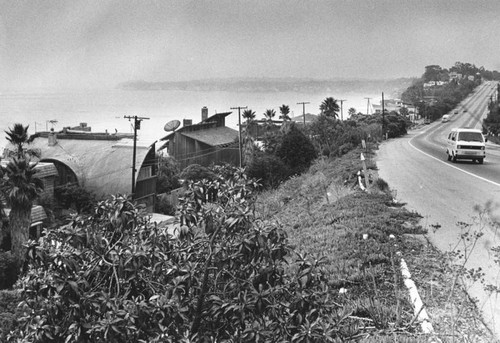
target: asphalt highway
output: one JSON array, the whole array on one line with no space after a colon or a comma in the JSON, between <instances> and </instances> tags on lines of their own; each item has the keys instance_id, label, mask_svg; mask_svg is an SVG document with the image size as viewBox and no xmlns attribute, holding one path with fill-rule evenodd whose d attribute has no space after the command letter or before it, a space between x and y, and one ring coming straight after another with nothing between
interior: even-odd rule
<instances>
[{"instance_id":1,"label":"asphalt highway","mask_svg":"<svg viewBox=\"0 0 500 343\"><path fill-rule=\"evenodd\" d=\"M491 248L500 246L500 147L487 142L485 164L459 160L455 163L447 161L446 148L446 137L453 127L468 127L481 128L481 123L487 112L487 105L492 95L496 92L496 82L485 82L471 95L450 112L451 121L445 123L435 122L412 131L406 137L385 141L380 147L376 160L379 171L379 176L388 182L398 201L407 203L407 208L418 212L424 217L420 223L429 230L429 240L443 252L460 249L466 257L466 268L481 268L485 274L483 283L500 287L500 266ZM490 294L479 281L474 283L466 280L466 287L470 296L478 299L478 306L482 310L485 322L500 339L500 295ZM473 247L474 239L467 241L461 238L465 231L460 223L466 223L470 233L481 232L481 236ZM485 216L483 209L490 208L491 216ZM492 220L498 222L498 225L492 224Z\"/></svg>"}]
</instances>

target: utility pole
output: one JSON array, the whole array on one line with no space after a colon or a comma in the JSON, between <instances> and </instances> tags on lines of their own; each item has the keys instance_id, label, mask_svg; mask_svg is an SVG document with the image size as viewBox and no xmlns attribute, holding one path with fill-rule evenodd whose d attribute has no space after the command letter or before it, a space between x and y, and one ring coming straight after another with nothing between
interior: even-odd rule
<instances>
[{"instance_id":1,"label":"utility pole","mask_svg":"<svg viewBox=\"0 0 500 343\"><path fill-rule=\"evenodd\" d=\"M241 109L247 109L247 106L243 107L239 106L237 107L232 107L229 109L238 109L238 117L239 135L239 165L241 169L242 167L242 148L241 129L241 112L240 114Z\"/></svg>"},{"instance_id":2,"label":"utility pole","mask_svg":"<svg viewBox=\"0 0 500 343\"><path fill-rule=\"evenodd\" d=\"M302 104L303 106L303 122L305 128L305 105L311 103L309 102L300 102L296 104Z\"/></svg>"},{"instance_id":3,"label":"utility pole","mask_svg":"<svg viewBox=\"0 0 500 343\"><path fill-rule=\"evenodd\" d=\"M344 99L340 100L337 100L340 102L341 106L341 120L343 120L343 102L348 101Z\"/></svg>"},{"instance_id":4,"label":"utility pole","mask_svg":"<svg viewBox=\"0 0 500 343\"><path fill-rule=\"evenodd\" d=\"M134 121L134 129L133 150L132 171L132 197L134 197L135 193L135 185L136 165L136 148L137 134L137 130L140 130L140 124L142 120L146 120L151 119L146 117L130 116L124 116L124 118L129 120L129 121L133 119Z\"/></svg>"},{"instance_id":5,"label":"utility pole","mask_svg":"<svg viewBox=\"0 0 500 343\"><path fill-rule=\"evenodd\" d=\"M367 116L369 113L369 109L370 99L372 98L368 97L365 97L366 100L367 98Z\"/></svg>"},{"instance_id":6,"label":"utility pole","mask_svg":"<svg viewBox=\"0 0 500 343\"><path fill-rule=\"evenodd\" d=\"M385 105L384 98L384 94L382 91L382 134L384 138L385 136Z\"/></svg>"}]
</instances>

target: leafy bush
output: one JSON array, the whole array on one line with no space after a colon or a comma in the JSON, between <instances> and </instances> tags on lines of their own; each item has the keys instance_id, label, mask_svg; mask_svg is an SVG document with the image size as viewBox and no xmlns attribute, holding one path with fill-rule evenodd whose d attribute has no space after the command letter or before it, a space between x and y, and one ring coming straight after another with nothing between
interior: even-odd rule
<instances>
[{"instance_id":1,"label":"leafy bush","mask_svg":"<svg viewBox=\"0 0 500 343\"><path fill-rule=\"evenodd\" d=\"M253 178L258 179L264 188L275 188L292 174L292 172L288 166L278 157L275 155L259 152L254 156L250 165L248 165L246 170L248 175Z\"/></svg>"},{"instance_id":2,"label":"leafy bush","mask_svg":"<svg viewBox=\"0 0 500 343\"><path fill-rule=\"evenodd\" d=\"M174 215L176 210L175 206L172 205L169 200L168 197L162 196L157 196L155 204L155 212L167 215Z\"/></svg>"},{"instance_id":3,"label":"leafy bush","mask_svg":"<svg viewBox=\"0 0 500 343\"><path fill-rule=\"evenodd\" d=\"M17 280L17 270L14 257L8 252L0 251L0 289L7 289L11 287Z\"/></svg>"},{"instance_id":4,"label":"leafy bush","mask_svg":"<svg viewBox=\"0 0 500 343\"><path fill-rule=\"evenodd\" d=\"M91 211L95 202L95 196L91 192L80 186L76 184L67 183L67 184L56 187L55 192L55 197L58 202L62 206L67 209L73 208L79 213L87 213Z\"/></svg>"},{"instance_id":5,"label":"leafy bush","mask_svg":"<svg viewBox=\"0 0 500 343\"><path fill-rule=\"evenodd\" d=\"M0 293L0 342L7 342L7 337L8 333L16 328L19 318L23 315L22 308L18 306L22 299L21 299L19 291L15 290L2 290Z\"/></svg>"},{"instance_id":6,"label":"leafy bush","mask_svg":"<svg viewBox=\"0 0 500 343\"><path fill-rule=\"evenodd\" d=\"M202 166L198 164L191 164L182 171L179 177L183 180L186 181L193 181L195 182L200 181L204 179L210 180L214 180L216 177L216 175L206 167Z\"/></svg>"},{"instance_id":7,"label":"leafy bush","mask_svg":"<svg viewBox=\"0 0 500 343\"><path fill-rule=\"evenodd\" d=\"M180 187L179 178L180 171L179 166L177 162L174 158L170 157L158 157L159 161L159 165L157 179L157 193L167 193L172 190Z\"/></svg>"},{"instance_id":8,"label":"leafy bush","mask_svg":"<svg viewBox=\"0 0 500 343\"><path fill-rule=\"evenodd\" d=\"M265 341L299 342L324 340L325 335L333 339L354 334L352 329L340 329L345 316L335 303L335 296L328 292L322 261L305 256L293 255L283 229L271 222L258 221L254 216L254 190L258 185L240 172L234 174L231 180L189 182L186 196L181 199L179 220L183 223L177 240L146 221L137 208L129 200L119 197L99 203L92 216L78 216L67 226L51 231L37 243L30 245L31 267L21 282L28 316L19 316L20 325L13 333L13 338L33 342L159 342ZM216 189L219 197L215 200L207 196L209 189ZM289 262L295 266L294 272L284 273Z\"/></svg>"}]
</instances>

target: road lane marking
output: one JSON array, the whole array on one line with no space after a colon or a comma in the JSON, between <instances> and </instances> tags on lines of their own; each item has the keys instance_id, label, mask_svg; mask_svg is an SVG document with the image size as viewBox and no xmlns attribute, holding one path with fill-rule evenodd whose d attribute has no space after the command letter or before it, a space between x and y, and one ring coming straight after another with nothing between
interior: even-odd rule
<instances>
[{"instance_id":1,"label":"road lane marking","mask_svg":"<svg viewBox=\"0 0 500 343\"><path fill-rule=\"evenodd\" d=\"M500 187L500 183L495 182L467 171L450 164L429 154L414 146L411 141L420 135L419 135L412 137L408 142L408 143L412 148L425 155L449 167L453 168L462 172L466 174L474 177L481 180L489 183L498 187Z\"/></svg>"}]
</instances>

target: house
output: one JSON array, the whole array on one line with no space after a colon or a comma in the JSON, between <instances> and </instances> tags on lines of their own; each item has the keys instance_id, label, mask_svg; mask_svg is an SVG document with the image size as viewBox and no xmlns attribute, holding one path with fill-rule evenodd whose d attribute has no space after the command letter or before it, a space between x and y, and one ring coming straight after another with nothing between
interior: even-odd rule
<instances>
[{"instance_id":1,"label":"house","mask_svg":"<svg viewBox=\"0 0 500 343\"><path fill-rule=\"evenodd\" d=\"M55 187L69 183L77 184L94 193L99 199L115 194L130 195L134 186L135 192L132 196L138 202L146 205L147 210L153 210L156 192L156 174L157 170L155 150L155 143L137 140L134 150L134 142L133 135L117 133L113 134L105 133L94 133L90 131L66 128L59 132L39 132L37 138L33 141L32 146L40 151L41 155L40 162L50 162L55 166L58 175L55 181ZM134 155L135 150L135 174L131 171Z\"/></svg>"},{"instance_id":2,"label":"house","mask_svg":"<svg viewBox=\"0 0 500 343\"><path fill-rule=\"evenodd\" d=\"M299 125L309 124L313 122L319 116L310 113L306 113L303 115L295 116L291 118L291 122L292 121Z\"/></svg>"},{"instance_id":3,"label":"house","mask_svg":"<svg viewBox=\"0 0 500 343\"><path fill-rule=\"evenodd\" d=\"M239 133L238 131L225 126L225 118L233 112L216 113L208 118L208 111L205 106L202 110L202 121L197 124L184 120L183 126L175 131L160 139L160 141L165 141L164 145L158 150L166 148L169 155L175 158L181 169L193 164L197 164L208 167L213 164L227 163L239 165Z\"/></svg>"}]
</instances>

